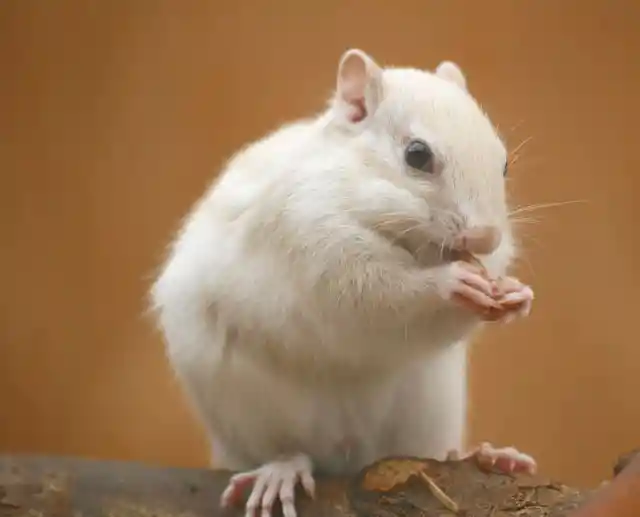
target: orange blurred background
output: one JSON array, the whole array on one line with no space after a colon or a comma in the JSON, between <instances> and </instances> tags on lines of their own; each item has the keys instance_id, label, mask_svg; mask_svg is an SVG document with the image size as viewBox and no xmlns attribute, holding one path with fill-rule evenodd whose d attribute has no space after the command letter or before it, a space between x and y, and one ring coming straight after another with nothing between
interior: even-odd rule
<instances>
[{"instance_id":1,"label":"orange blurred background","mask_svg":"<svg viewBox=\"0 0 640 517\"><path fill-rule=\"evenodd\" d=\"M527 256L516 272L535 289L537 298L531 317L514 325L488 328L472 352L471 439L514 445L537 456L543 472L572 483L593 485L608 475L616 455L640 444L640 349L637 334L640 239L639 157L640 81L640 3L633 1L566 0L469 2L329 0L307 3L282 0L241 2L136 0L34 2L8 0L0 3L0 206L2 221L0 324L0 451L65 454L198 467L208 464L207 445L165 363L161 340L144 314L144 298L154 268L179 221L235 148L286 121L318 111L333 88L337 61L346 47L362 47L381 63L432 68L445 58L458 62L467 75L470 88L502 130L511 148L531 137L509 175L514 204L585 201L530 213L540 222L521 227Z\"/></svg>"}]
</instances>

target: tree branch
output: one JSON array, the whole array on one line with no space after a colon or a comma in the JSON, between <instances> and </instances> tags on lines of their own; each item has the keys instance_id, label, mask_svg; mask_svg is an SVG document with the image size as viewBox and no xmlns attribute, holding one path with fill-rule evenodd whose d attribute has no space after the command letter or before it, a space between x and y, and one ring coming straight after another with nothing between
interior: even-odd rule
<instances>
[{"instance_id":1,"label":"tree branch","mask_svg":"<svg viewBox=\"0 0 640 517\"><path fill-rule=\"evenodd\" d=\"M473 460L441 462L411 458L390 458L373 464L352 478L317 478L317 496L313 501L298 493L298 517L419 517L431 516L486 517L615 517L640 514L640 496L629 495L630 486L640 495L640 454L634 459L629 458L627 468L613 481L593 490L580 490L537 476L520 475L515 477L480 471ZM168 468L125 462L14 455L0 457L0 517L67 517L219 517L223 515L243 515L242 508L223 512L217 505L231 472L219 470ZM274 515L282 515L277 507Z\"/></svg>"}]
</instances>

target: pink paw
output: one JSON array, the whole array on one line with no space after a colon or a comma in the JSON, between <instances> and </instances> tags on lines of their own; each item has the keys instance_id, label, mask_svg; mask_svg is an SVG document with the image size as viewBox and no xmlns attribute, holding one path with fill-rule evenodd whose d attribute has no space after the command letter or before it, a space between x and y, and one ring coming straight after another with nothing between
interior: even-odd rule
<instances>
[{"instance_id":1,"label":"pink paw","mask_svg":"<svg viewBox=\"0 0 640 517\"><path fill-rule=\"evenodd\" d=\"M499 470L497 471L510 474L517 473L522 473L535 474L537 469L536 461L530 456L512 447L499 448L495 448L489 443L484 442L472 454L482 468Z\"/></svg>"},{"instance_id":2,"label":"pink paw","mask_svg":"<svg viewBox=\"0 0 640 517\"><path fill-rule=\"evenodd\" d=\"M313 498L315 490L315 483L312 473L312 467L310 459L303 455L297 455L287 460L277 461L263 465L257 469L232 476L227 487L220 498L222 507L237 503L245 487L253 482L253 488L245 506L245 517L254 517L256 510L260 508L261 517L270 517L274 503L279 499L284 517L296 517L294 499L295 487L299 481L307 493Z\"/></svg>"},{"instance_id":3,"label":"pink paw","mask_svg":"<svg viewBox=\"0 0 640 517\"><path fill-rule=\"evenodd\" d=\"M478 266L462 261L458 261L450 264L446 270L446 275L439 287L440 293L443 298L450 300L486 318L491 314L501 310L500 303L494 298L498 292L495 283L488 279Z\"/></svg>"},{"instance_id":4,"label":"pink paw","mask_svg":"<svg viewBox=\"0 0 640 517\"><path fill-rule=\"evenodd\" d=\"M513 277L500 278L496 280L488 278L487 273L480 265L463 261L452 262L445 270L445 273L438 286L441 296L475 313L486 321L498 321L507 323L519 317L527 316L530 312L534 295L532 289Z\"/></svg>"},{"instance_id":5,"label":"pink paw","mask_svg":"<svg viewBox=\"0 0 640 517\"><path fill-rule=\"evenodd\" d=\"M502 307L502 312L498 320L507 323L518 317L528 316L531 310L534 294L530 287L523 284L513 277L507 277L498 281L498 288L502 295L496 299Z\"/></svg>"}]
</instances>

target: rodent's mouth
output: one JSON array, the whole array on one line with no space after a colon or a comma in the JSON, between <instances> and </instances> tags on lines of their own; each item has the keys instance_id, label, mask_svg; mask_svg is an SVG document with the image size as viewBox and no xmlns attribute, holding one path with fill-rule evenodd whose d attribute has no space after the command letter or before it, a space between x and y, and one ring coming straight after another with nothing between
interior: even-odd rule
<instances>
[{"instance_id":1,"label":"rodent's mouth","mask_svg":"<svg viewBox=\"0 0 640 517\"><path fill-rule=\"evenodd\" d=\"M494 226L475 226L458 231L456 235L447 239L433 238L429 235L415 236L409 236L396 242L413 256L415 260L422 264L439 264L460 261L477 260L476 255L488 255L494 252L500 245L502 238L500 230Z\"/></svg>"},{"instance_id":2,"label":"rodent's mouth","mask_svg":"<svg viewBox=\"0 0 640 517\"><path fill-rule=\"evenodd\" d=\"M417 254L407 250L413 256L417 263L424 267L431 267L449 264L453 262L465 262L474 264L484 270L483 262L471 252L435 243L430 243L424 247L432 248L429 254L423 253Z\"/></svg>"},{"instance_id":3,"label":"rodent's mouth","mask_svg":"<svg viewBox=\"0 0 640 517\"><path fill-rule=\"evenodd\" d=\"M396 241L396 245L400 247L410 254L418 263L424 266L434 266L454 262L463 259L464 252L442 244L444 243L429 240L417 247L406 241Z\"/></svg>"},{"instance_id":4,"label":"rodent's mouth","mask_svg":"<svg viewBox=\"0 0 640 517\"><path fill-rule=\"evenodd\" d=\"M419 235L414 233L405 233L399 236L390 232L379 232L379 233L387 239L395 246L407 252L420 265L426 267L432 267L457 261L464 260L466 256L465 252L452 246L452 241L428 236L423 234Z\"/></svg>"},{"instance_id":5,"label":"rodent's mouth","mask_svg":"<svg viewBox=\"0 0 640 517\"><path fill-rule=\"evenodd\" d=\"M448 246L442 246L441 244L433 243L431 244L438 254L441 261L447 263L459 261L465 259L467 252Z\"/></svg>"}]
</instances>

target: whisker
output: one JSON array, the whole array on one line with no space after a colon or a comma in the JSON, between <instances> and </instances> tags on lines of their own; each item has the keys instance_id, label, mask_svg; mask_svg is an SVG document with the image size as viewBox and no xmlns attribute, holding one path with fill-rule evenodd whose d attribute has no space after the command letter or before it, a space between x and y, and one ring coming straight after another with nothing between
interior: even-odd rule
<instances>
[{"instance_id":1,"label":"whisker","mask_svg":"<svg viewBox=\"0 0 640 517\"><path fill-rule=\"evenodd\" d=\"M510 156L508 160L508 165L511 166L512 166L520 159L521 155L513 155L515 156Z\"/></svg>"},{"instance_id":2,"label":"whisker","mask_svg":"<svg viewBox=\"0 0 640 517\"><path fill-rule=\"evenodd\" d=\"M514 155L517 156L520 151L534 138L530 136L526 138L511 151L510 155Z\"/></svg>"},{"instance_id":3,"label":"whisker","mask_svg":"<svg viewBox=\"0 0 640 517\"><path fill-rule=\"evenodd\" d=\"M413 254L416 257L420 257L420 256L422 252L427 246L432 244L431 242L427 241L425 243L419 246L418 247Z\"/></svg>"},{"instance_id":4,"label":"whisker","mask_svg":"<svg viewBox=\"0 0 640 517\"><path fill-rule=\"evenodd\" d=\"M423 223L416 223L404 229L398 233L394 235L391 241L392 244L396 244L400 239L410 232L423 227ZM395 221L386 221L374 226L374 230L380 229L385 223L388 224Z\"/></svg>"},{"instance_id":5,"label":"whisker","mask_svg":"<svg viewBox=\"0 0 640 517\"><path fill-rule=\"evenodd\" d=\"M387 226L396 224L407 220L407 214L399 212L388 212L381 215L387 220L379 222L373 225L373 229L382 229ZM455 211L439 208L433 209L432 207L431 211L436 215L450 216L456 218L458 217ZM413 226L403 231L403 235L414 229L427 224L423 222L416 222Z\"/></svg>"},{"instance_id":6,"label":"whisker","mask_svg":"<svg viewBox=\"0 0 640 517\"><path fill-rule=\"evenodd\" d=\"M387 227L391 225L396 225L401 222L405 221L405 218L393 219L391 219L384 221L379 222L373 225L371 229L378 230L383 230ZM413 229L422 223L415 223L409 228L403 230L403 234Z\"/></svg>"},{"instance_id":7,"label":"whisker","mask_svg":"<svg viewBox=\"0 0 640 517\"><path fill-rule=\"evenodd\" d=\"M513 126L509 129L509 132L513 132L514 131L518 128L523 125L525 121L526 120L522 119Z\"/></svg>"},{"instance_id":8,"label":"whisker","mask_svg":"<svg viewBox=\"0 0 640 517\"><path fill-rule=\"evenodd\" d=\"M582 200L572 200L560 202L541 203L537 204L528 205L514 209L509 214L509 216L529 212L546 208L558 207L572 204L581 203L586 203L590 201L584 199Z\"/></svg>"},{"instance_id":9,"label":"whisker","mask_svg":"<svg viewBox=\"0 0 640 517\"><path fill-rule=\"evenodd\" d=\"M540 219L534 218L525 217L523 218L511 218L510 217L509 222L516 224L538 224L541 222Z\"/></svg>"}]
</instances>

